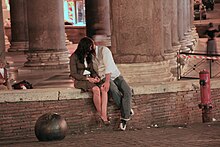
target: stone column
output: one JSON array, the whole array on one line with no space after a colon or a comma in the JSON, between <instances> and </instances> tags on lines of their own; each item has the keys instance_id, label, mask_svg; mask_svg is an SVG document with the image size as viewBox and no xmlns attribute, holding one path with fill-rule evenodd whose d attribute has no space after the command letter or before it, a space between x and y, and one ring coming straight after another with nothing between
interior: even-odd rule
<instances>
[{"instance_id":1,"label":"stone column","mask_svg":"<svg viewBox=\"0 0 220 147\"><path fill-rule=\"evenodd\" d=\"M177 59L176 54L177 56L177 52L180 48L180 46L178 38L177 19L177 0L163 0L163 5L164 9L163 10L163 14L164 34L164 41L165 55L165 59L168 60L169 60L170 64L171 72L172 72L175 77L177 73L176 68L177 70L177 62L176 64Z\"/></svg>"},{"instance_id":2,"label":"stone column","mask_svg":"<svg viewBox=\"0 0 220 147\"><path fill-rule=\"evenodd\" d=\"M8 6L9 8L8 4L8 0L2 0L2 4L3 14L3 21L4 23L6 19L7 20L9 17L10 19L10 11L7 9L9 9Z\"/></svg>"},{"instance_id":3,"label":"stone column","mask_svg":"<svg viewBox=\"0 0 220 147\"><path fill-rule=\"evenodd\" d=\"M109 0L85 0L86 14L86 20L87 36L98 39L105 42L108 47L111 43L111 40L110 35L111 37L110 24L110 4Z\"/></svg>"},{"instance_id":4,"label":"stone column","mask_svg":"<svg viewBox=\"0 0 220 147\"><path fill-rule=\"evenodd\" d=\"M172 0L172 4L171 7L172 5L171 11L172 11L171 15L172 19L171 24L172 22L171 26L172 30L171 28L172 34L172 44L175 49L174 49L175 51L179 50L179 46L180 48L179 44L178 29L178 0Z\"/></svg>"},{"instance_id":5,"label":"stone column","mask_svg":"<svg viewBox=\"0 0 220 147\"><path fill-rule=\"evenodd\" d=\"M26 0L10 0L10 6L11 24L11 45L8 51L11 52L23 51L28 50L28 33L27 16L27 5Z\"/></svg>"},{"instance_id":6,"label":"stone column","mask_svg":"<svg viewBox=\"0 0 220 147\"><path fill-rule=\"evenodd\" d=\"M187 48L188 46L192 52L194 50L194 46L193 41L194 41L192 35L192 31L190 25L190 9L191 11L190 6L190 0L185 0L184 3L184 9L185 7L184 16L184 20L186 20L185 23L185 30L184 34L185 38L187 41L186 46L187 44Z\"/></svg>"},{"instance_id":7,"label":"stone column","mask_svg":"<svg viewBox=\"0 0 220 147\"><path fill-rule=\"evenodd\" d=\"M10 25L10 16L9 5L8 0L2 0L2 7L3 11L2 9L3 13L3 21L4 27L9 27ZM7 51L10 46L10 42L8 38L8 35L7 37L5 32L5 50Z\"/></svg>"},{"instance_id":8,"label":"stone column","mask_svg":"<svg viewBox=\"0 0 220 147\"><path fill-rule=\"evenodd\" d=\"M112 44L111 49L113 53L116 62L119 68L126 79L130 82L147 82L149 83L159 81L165 81L173 79L169 69L169 61L164 59L164 46L163 23L163 1L159 0L141 0L137 1L119 0L111 1L112 23ZM134 9L134 5L137 9ZM161 76L161 78L157 77Z\"/></svg>"},{"instance_id":9,"label":"stone column","mask_svg":"<svg viewBox=\"0 0 220 147\"><path fill-rule=\"evenodd\" d=\"M24 66L33 69L58 69L67 68L69 63L69 53L65 45L65 37L64 22L63 1L59 0L27 0L28 23L29 41L29 49L27 55L27 61Z\"/></svg>"},{"instance_id":10,"label":"stone column","mask_svg":"<svg viewBox=\"0 0 220 147\"><path fill-rule=\"evenodd\" d=\"M164 43L165 53L171 53L172 51L172 41L171 36L172 38L171 33L171 24L172 16L171 18L172 12L172 1L170 0L163 0L163 33Z\"/></svg>"},{"instance_id":11,"label":"stone column","mask_svg":"<svg viewBox=\"0 0 220 147\"><path fill-rule=\"evenodd\" d=\"M185 52L189 52L190 50L191 49L187 47L187 42L188 42L185 38L184 34L186 30L184 29L186 28L185 25L186 25L185 23L186 19L185 21L186 18L184 17L185 15L184 16L185 10L185 5L184 1L186 0L178 0L178 34L181 46L180 50Z\"/></svg>"},{"instance_id":12,"label":"stone column","mask_svg":"<svg viewBox=\"0 0 220 147\"><path fill-rule=\"evenodd\" d=\"M3 18L2 5L2 1L0 1L0 62L5 62L5 42L4 33Z\"/></svg>"},{"instance_id":13,"label":"stone column","mask_svg":"<svg viewBox=\"0 0 220 147\"><path fill-rule=\"evenodd\" d=\"M199 36L197 32L196 28L194 24L194 16L193 18L194 14L194 0L190 0L190 10L191 8L190 12L191 16L190 14L190 25L192 30L192 34L194 39L194 43L193 41L195 48L197 48Z\"/></svg>"}]
</instances>

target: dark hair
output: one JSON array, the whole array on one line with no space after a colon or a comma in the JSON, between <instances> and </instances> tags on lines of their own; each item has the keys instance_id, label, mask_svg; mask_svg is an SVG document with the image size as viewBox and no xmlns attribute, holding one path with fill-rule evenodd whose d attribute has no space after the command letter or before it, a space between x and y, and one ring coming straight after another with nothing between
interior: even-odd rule
<instances>
[{"instance_id":1,"label":"dark hair","mask_svg":"<svg viewBox=\"0 0 220 147\"><path fill-rule=\"evenodd\" d=\"M84 59L86 55L87 55L86 59L88 64L92 62L92 54L90 53L91 51L91 46L93 49L93 44L94 44L92 39L88 37L83 37L85 38L82 38L78 44L76 51L74 52L77 56L80 62L80 63L84 64Z\"/></svg>"}]
</instances>

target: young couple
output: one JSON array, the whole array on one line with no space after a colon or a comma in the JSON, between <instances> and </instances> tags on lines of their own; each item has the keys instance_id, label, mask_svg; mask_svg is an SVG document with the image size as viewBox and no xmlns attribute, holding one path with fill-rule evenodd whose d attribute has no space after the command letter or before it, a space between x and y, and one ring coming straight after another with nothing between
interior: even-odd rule
<instances>
[{"instance_id":1,"label":"young couple","mask_svg":"<svg viewBox=\"0 0 220 147\"><path fill-rule=\"evenodd\" d=\"M113 59L111 51L106 46L101 46L101 42L94 42L90 37L83 37L80 41L76 50L70 57L70 75L74 80L74 84L75 88L82 89L86 91L92 91L93 95L93 101L96 108L98 114L102 121L105 125L109 125L110 123L107 115L107 111L108 93L113 97L114 101L121 111L120 125L119 126L122 131L126 129L127 122L134 113L131 107L131 101L132 93L131 89L122 76L115 63Z\"/></svg>"}]
</instances>

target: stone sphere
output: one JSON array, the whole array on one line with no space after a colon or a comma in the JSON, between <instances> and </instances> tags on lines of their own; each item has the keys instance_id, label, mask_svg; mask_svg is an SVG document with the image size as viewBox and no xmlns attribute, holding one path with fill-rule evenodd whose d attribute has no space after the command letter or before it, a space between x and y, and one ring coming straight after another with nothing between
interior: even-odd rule
<instances>
[{"instance_id":1,"label":"stone sphere","mask_svg":"<svg viewBox=\"0 0 220 147\"><path fill-rule=\"evenodd\" d=\"M61 116L56 113L47 113L41 116L40 116L36 122L35 127L35 134L38 140L41 141L46 141L61 140L65 138L67 131L68 128L65 119L61 117Z\"/></svg>"}]
</instances>

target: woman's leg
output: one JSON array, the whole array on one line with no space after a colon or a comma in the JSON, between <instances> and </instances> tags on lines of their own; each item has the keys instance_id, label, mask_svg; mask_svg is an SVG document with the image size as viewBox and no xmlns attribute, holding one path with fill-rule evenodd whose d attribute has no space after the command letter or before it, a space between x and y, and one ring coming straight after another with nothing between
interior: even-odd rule
<instances>
[{"instance_id":1,"label":"woman's leg","mask_svg":"<svg viewBox=\"0 0 220 147\"><path fill-rule=\"evenodd\" d=\"M108 95L104 88L102 86L101 89L101 116L104 121L108 121L107 114L107 109Z\"/></svg>"},{"instance_id":2,"label":"woman's leg","mask_svg":"<svg viewBox=\"0 0 220 147\"><path fill-rule=\"evenodd\" d=\"M94 86L92 89L93 95L93 101L97 111L99 115L102 115L102 107L101 106L102 104L100 92L100 88L98 86Z\"/></svg>"}]
</instances>

